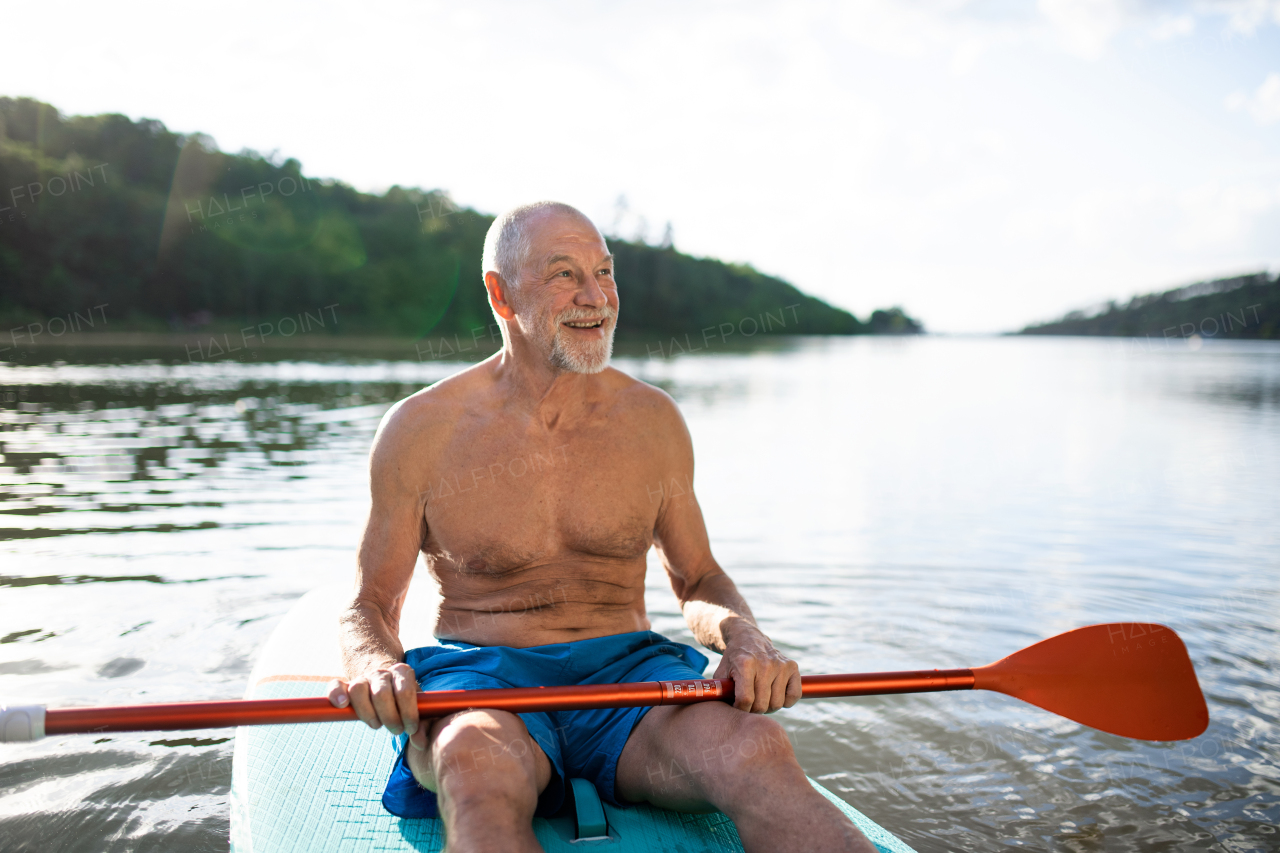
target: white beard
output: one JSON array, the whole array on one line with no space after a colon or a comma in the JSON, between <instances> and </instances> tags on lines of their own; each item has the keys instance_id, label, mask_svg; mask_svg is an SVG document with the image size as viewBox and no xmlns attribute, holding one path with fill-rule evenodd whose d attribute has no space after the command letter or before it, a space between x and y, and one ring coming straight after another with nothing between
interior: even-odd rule
<instances>
[{"instance_id":1,"label":"white beard","mask_svg":"<svg viewBox=\"0 0 1280 853\"><path fill-rule=\"evenodd\" d=\"M611 358L617 311L611 306L607 305L600 309L592 309L573 307L566 309L552 320L550 312L545 310L536 312L531 327L523 330L540 351L546 352L549 363L558 371L585 374L594 374L603 371L608 365ZM601 340L575 342L561 326L562 322L593 318L602 315L606 325L605 337ZM555 332L549 331L554 324Z\"/></svg>"}]
</instances>

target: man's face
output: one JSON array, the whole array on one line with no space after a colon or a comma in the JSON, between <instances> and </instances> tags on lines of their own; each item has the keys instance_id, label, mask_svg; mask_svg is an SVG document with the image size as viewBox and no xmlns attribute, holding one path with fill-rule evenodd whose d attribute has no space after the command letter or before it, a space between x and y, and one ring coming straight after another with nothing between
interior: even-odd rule
<instances>
[{"instance_id":1,"label":"man's face","mask_svg":"<svg viewBox=\"0 0 1280 853\"><path fill-rule=\"evenodd\" d=\"M546 213L530 223L531 248L518 285L511 295L521 330L556 370L579 373L598 373L606 367L610 359L619 303L613 272L613 261L601 236L591 223L578 217L559 213Z\"/></svg>"}]
</instances>

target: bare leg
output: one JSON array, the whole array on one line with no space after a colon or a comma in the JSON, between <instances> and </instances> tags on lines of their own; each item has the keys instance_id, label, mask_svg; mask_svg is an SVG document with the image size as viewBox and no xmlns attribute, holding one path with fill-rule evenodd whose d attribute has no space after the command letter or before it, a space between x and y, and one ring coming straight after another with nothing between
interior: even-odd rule
<instances>
[{"instance_id":1,"label":"bare leg","mask_svg":"<svg viewBox=\"0 0 1280 853\"><path fill-rule=\"evenodd\" d=\"M472 710L442 718L432 725L426 752L409 746L408 767L421 786L436 793L447 836L446 853L538 853L542 850L533 833L532 820L539 796L551 779L550 761L529 734L519 717L506 711Z\"/></svg>"},{"instance_id":2,"label":"bare leg","mask_svg":"<svg viewBox=\"0 0 1280 853\"><path fill-rule=\"evenodd\" d=\"M794 851L875 853L875 848L836 806L812 788L800 767L782 727L769 717L749 714L720 703L700 703L695 705L658 707L648 712L631 736L618 762L617 794L632 802L645 802L679 811L721 810L733 820L748 853L771 853L782 850Z\"/></svg>"}]
</instances>

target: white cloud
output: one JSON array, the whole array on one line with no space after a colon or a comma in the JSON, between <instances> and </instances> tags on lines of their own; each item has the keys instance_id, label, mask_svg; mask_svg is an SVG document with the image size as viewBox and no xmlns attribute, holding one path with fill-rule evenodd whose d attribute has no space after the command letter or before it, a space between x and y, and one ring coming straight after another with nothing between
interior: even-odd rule
<instances>
[{"instance_id":1,"label":"white cloud","mask_svg":"<svg viewBox=\"0 0 1280 853\"><path fill-rule=\"evenodd\" d=\"M1224 15L1228 18L1228 31L1245 35L1253 35L1259 28L1269 22L1280 24L1280 0L1200 0L1194 5L1197 10L1207 14Z\"/></svg>"},{"instance_id":2,"label":"white cloud","mask_svg":"<svg viewBox=\"0 0 1280 853\"><path fill-rule=\"evenodd\" d=\"M1251 96L1241 91L1234 93L1227 98L1226 105L1232 111L1246 109L1260 125L1268 125L1280 122L1280 73L1271 73Z\"/></svg>"},{"instance_id":3,"label":"white cloud","mask_svg":"<svg viewBox=\"0 0 1280 853\"><path fill-rule=\"evenodd\" d=\"M1097 58L1108 43L1126 23L1126 15L1120 2L1116 0L1038 0L1038 8L1053 27L1068 50L1085 58Z\"/></svg>"},{"instance_id":4,"label":"white cloud","mask_svg":"<svg viewBox=\"0 0 1280 853\"><path fill-rule=\"evenodd\" d=\"M1280 0L1038 0L1034 5L994 4L973 0L872 0L830 7L820 0L813 0L804 7L833 15L846 39L885 54L913 58L939 53L949 56L951 71L966 72L982 57L1002 47L1028 44L1064 50L1075 57L1093 60L1101 58L1117 37L1127 30L1141 32L1157 43L1195 35L1203 21L1225 21L1223 39L1251 36L1270 22L1280 23Z\"/></svg>"},{"instance_id":5,"label":"white cloud","mask_svg":"<svg viewBox=\"0 0 1280 853\"><path fill-rule=\"evenodd\" d=\"M1194 32L1196 25L1196 19L1192 14L1169 15L1157 21L1151 30L1151 37L1157 41L1163 41L1189 35Z\"/></svg>"}]
</instances>

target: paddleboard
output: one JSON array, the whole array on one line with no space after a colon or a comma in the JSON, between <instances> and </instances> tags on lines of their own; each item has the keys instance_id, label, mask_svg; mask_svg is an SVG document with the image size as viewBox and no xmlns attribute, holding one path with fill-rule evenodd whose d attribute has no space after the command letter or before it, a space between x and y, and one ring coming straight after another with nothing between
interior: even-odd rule
<instances>
[{"instance_id":1,"label":"paddleboard","mask_svg":"<svg viewBox=\"0 0 1280 853\"><path fill-rule=\"evenodd\" d=\"M231 795L231 850L235 853L358 853L381 851L433 853L445 845L441 820L398 818L383 810L380 797L398 748L397 738L355 722L240 727L236 734ZM676 849L685 853L728 853L743 849L734 825L723 813L692 815L642 805L622 810L600 802L591 783L571 779L569 801L560 817L534 819L534 832L547 853L582 853L585 848L620 853ZM300 599L265 644L252 671L245 699L278 698L324 695L327 680L341 671L336 629L338 612L350 595L346 587L321 587ZM436 642L430 634L438 601L433 585L414 583L402 613L402 643L409 649ZM882 853L910 853L912 848L810 779L813 786L846 814Z\"/></svg>"}]
</instances>

